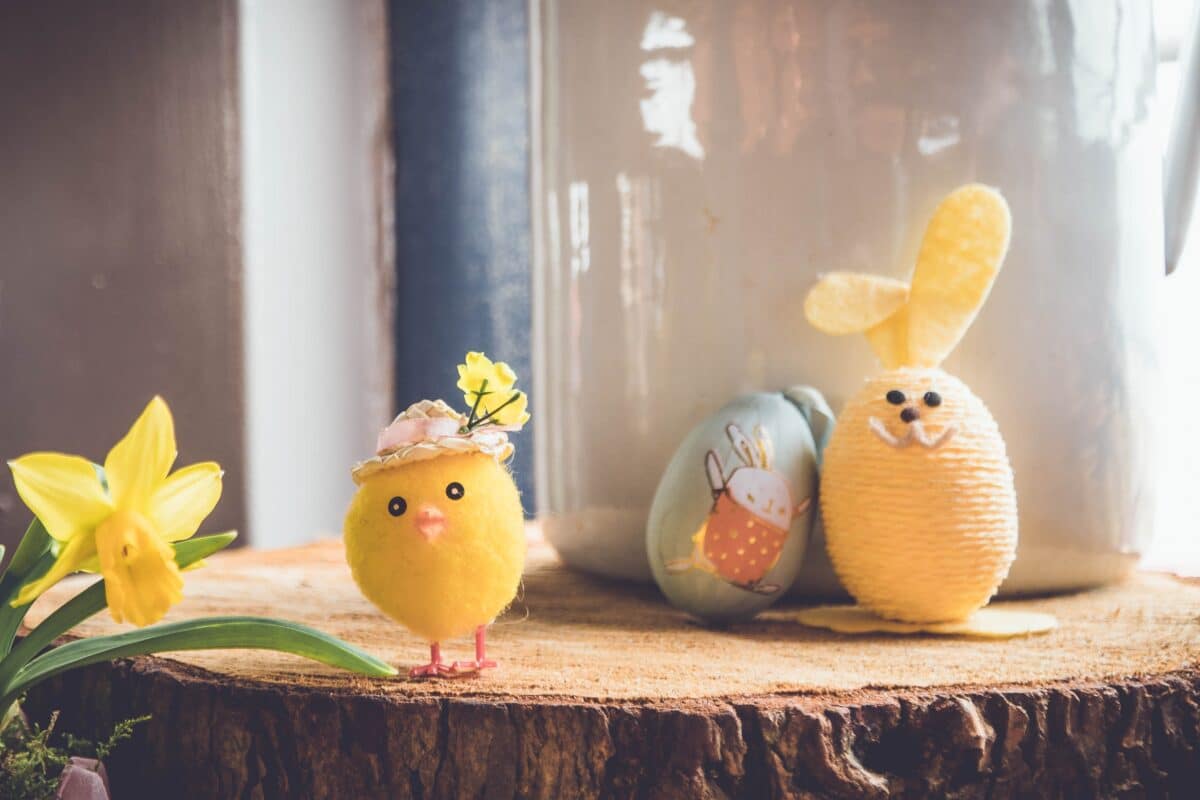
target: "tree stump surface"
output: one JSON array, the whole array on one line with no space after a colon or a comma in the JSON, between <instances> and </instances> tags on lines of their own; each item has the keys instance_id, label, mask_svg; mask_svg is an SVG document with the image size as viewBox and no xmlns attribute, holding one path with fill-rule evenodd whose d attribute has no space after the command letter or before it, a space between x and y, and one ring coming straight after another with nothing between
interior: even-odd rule
<instances>
[{"instance_id":1,"label":"tree stump surface","mask_svg":"<svg viewBox=\"0 0 1200 800\"><path fill-rule=\"evenodd\" d=\"M564 570L546 545L534 543L520 599L492 628L488 651L502 666L481 676L448 680L366 679L291 656L259 651L203 651L123 660L61 675L32 692L25 707L38 717L59 708L62 728L91 736L106 732L119 718L153 715L107 764L116 796L357 798L818 797L1195 796L1200 771L1200 583L1143 573L1121 585L1069 596L1004 602L1057 615L1061 628L1043 636L999 641L923 636L845 636L799 626L794 605L775 606L751 622L722 630L703 628L665 604L653 588L605 582ZM187 574L186 598L167 619L224 614L270 615L300 621L348 640L404 669L427 658L426 645L376 611L356 590L337 539L282 551L239 551L210 558L208 567ZM34 624L79 589L87 579L73 579L38 601L29 618ZM74 635L95 635L121 629L103 615L80 626ZM449 660L470 656L472 644L464 639L442 645Z\"/></svg>"}]
</instances>

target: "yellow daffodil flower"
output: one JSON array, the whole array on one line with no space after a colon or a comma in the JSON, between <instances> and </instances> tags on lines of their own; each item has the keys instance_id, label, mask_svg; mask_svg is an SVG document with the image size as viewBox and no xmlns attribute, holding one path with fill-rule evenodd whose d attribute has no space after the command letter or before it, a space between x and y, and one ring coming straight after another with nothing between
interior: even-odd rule
<instances>
[{"instance_id":1,"label":"yellow daffodil flower","mask_svg":"<svg viewBox=\"0 0 1200 800\"><path fill-rule=\"evenodd\" d=\"M527 398L523 392L513 391L518 376L505 362L492 362L483 352L468 352L464 364L458 365L459 380L456 386L464 392L464 400L472 412L469 426L476 422L492 415L488 421L507 426L521 426L530 419L527 410Z\"/></svg>"},{"instance_id":2,"label":"yellow daffodil flower","mask_svg":"<svg viewBox=\"0 0 1200 800\"><path fill-rule=\"evenodd\" d=\"M27 604L71 572L82 570L100 572L105 580L107 605L114 620L144 627L160 620L171 606L181 600L183 583L170 543L190 538L214 507L222 492L222 471L216 462L197 463L169 474L177 455L172 416L166 402L155 396L125 436L109 452L104 463L107 490L91 462L79 456L48 452L31 453L9 462L18 493L32 512L39 518L59 548L55 563L42 578L22 588L12 605Z\"/></svg>"}]
</instances>

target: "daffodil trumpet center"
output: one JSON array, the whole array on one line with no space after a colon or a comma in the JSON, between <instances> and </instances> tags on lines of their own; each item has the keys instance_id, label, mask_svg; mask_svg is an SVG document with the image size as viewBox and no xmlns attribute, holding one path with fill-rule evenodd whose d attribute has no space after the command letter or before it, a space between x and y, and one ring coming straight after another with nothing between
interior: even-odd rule
<instances>
[{"instance_id":1,"label":"daffodil trumpet center","mask_svg":"<svg viewBox=\"0 0 1200 800\"><path fill-rule=\"evenodd\" d=\"M172 605L182 599L183 580L174 559L174 552L146 518L134 511L118 510L97 527L95 536L98 556L105 582L107 602L113 619L118 622L128 621L138 626L149 625L161 619Z\"/></svg>"}]
</instances>

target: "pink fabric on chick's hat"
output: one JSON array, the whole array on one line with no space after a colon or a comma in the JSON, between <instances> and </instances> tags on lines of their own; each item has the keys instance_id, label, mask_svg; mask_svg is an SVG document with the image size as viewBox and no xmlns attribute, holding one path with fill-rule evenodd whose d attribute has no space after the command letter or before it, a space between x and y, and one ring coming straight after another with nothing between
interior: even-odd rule
<instances>
[{"instance_id":1,"label":"pink fabric on chick's hat","mask_svg":"<svg viewBox=\"0 0 1200 800\"><path fill-rule=\"evenodd\" d=\"M440 456L476 452L488 455L502 463L511 456L514 448L507 435L508 428L491 425L460 434L468 419L441 400L423 400L410 406L378 435L376 456L357 463L350 471L355 483L360 484L370 475L382 470L410 463L432 459Z\"/></svg>"}]
</instances>

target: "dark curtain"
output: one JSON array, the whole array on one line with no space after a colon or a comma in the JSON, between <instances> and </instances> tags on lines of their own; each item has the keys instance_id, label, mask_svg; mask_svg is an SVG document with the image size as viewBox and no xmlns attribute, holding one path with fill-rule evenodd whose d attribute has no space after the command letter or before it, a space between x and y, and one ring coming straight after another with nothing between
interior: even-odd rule
<instances>
[{"instance_id":1,"label":"dark curtain","mask_svg":"<svg viewBox=\"0 0 1200 800\"><path fill-rule=\"evenodd\" d=\"M529 73L527 0L453 0L417 2L391 1L390 10L392 100L396 162L396 404L401 409L422 397L442 397L456 407L463 405L454 367L468 350L481 350L512 365L530 396L530 411L538 414L538 397L531 391L530 336L531 314L529 166ZM533 509L531 430L516 435L517 451L513 465L528 511Z\"/></svg>"}]
</instances>

